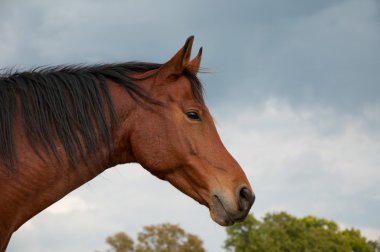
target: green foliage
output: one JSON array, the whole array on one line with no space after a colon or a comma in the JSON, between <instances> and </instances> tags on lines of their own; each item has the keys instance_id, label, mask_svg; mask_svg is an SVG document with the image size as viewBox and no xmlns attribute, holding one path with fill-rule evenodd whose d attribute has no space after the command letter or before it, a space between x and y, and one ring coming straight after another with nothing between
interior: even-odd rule
<instances>
[{"instance_id":1,"label":"green foliage","mask_svg":"<svg viewBox=\"0 0 380 252\"><path fill-rule=\"evenodd\" d=\"M371 247L374 252L380 252L380 237L376 240L372 241L368 241L368 245Z\"/></svg>"},{"instance_id":2,"label":"green foliage","mask_svg":"<svg viewBox=\"0 0 380 252\"><path fill-rule=\"evenodd\" d=\"M261 251L272 252L281 252L302 251L309 252L326 251L369 252L373 250L364 237L362 237L359 230L353 229L345 230L341 231L336 223L332 221L312 216L308 216L301 218L294 217L284 211L279 213L270 213L266 214L262 221L256 219L253 215L249 215L246 221L227 228L227 237L224 246L228 251L243 252L257 252Z\"/></svg>"},{"instance_id":3,"label":"green foliage","mask_svg":"<svg viewBox=\"0 0 380 252\"><path fill-rule=\"evenodd\" d=\"M351 229L345 230L341 234L345 237L349 244L352 251L357 252L362 251L369 252L373 251L372 247L370 246L364 237L362 237L360 231L352 228Z\"/></svg>"}]
</instances>

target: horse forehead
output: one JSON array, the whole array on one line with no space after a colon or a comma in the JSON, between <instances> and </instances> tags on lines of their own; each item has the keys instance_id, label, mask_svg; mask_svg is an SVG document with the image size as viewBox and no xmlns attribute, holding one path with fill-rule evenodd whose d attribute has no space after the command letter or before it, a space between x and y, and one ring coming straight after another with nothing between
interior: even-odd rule
<instances>
[{"instance_id":1,"label":"horse forehead","mask_svg":"<svg viewBox=\"0 0 380 252\"><path fill-rule=\"evenodd\" d=\"M166 90L168 95L172 97L176 100L185 100L183 99L190 100L195 100L195 99L193 95L191 84L189 80L185 77L181 77L169 84Z\"/></svg>"}]
</instances>

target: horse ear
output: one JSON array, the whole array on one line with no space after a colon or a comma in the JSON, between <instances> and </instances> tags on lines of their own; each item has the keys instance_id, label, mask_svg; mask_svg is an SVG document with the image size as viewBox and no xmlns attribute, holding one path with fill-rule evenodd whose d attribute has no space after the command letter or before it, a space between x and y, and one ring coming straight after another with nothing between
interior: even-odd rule
<instances>
[{"instance_id":1,"label":"horse ear","mask_svg":"<svg viewBox=\"0 0 380 252\"><path fill-rule=\"evenodd\" d=\"M190 36L186 41L183 47L167 62L160 67L159 72L159 76L163 78L166 78L173 75L180 75L186 67L188 64L190 59L192 44L193 44L194 36Z\"/></svg>"},{"instance_id":2,"label":"horse ear","mask_svg":"<svg viewBox=\"0 0 380 252\"><path fill-rule=\"evenodd\" d=\"M203 48L201 47L196 57L187 64L187 68L195 75L197 74L200 68L201 61Z\"/></svg>"}]
</instances>

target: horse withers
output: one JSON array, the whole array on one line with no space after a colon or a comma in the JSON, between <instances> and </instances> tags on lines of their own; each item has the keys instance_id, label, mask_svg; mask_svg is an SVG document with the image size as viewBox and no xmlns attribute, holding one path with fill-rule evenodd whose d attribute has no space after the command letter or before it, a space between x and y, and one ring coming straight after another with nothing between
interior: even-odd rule
<instances>
[{"instance_id":1,"label":"horse withers","mask_svg":"<svg viewBox=\"0 0 380 252\"><path fill-rule=\"evenodd\" d=\"M4 251L13 232L32 217L76 188L90 180L108 168L119 164L136 162L158 178L168 181L175 187L209 209L212 219L219 224L225 226L243 220L247 215L255 199L252 189L242 169L225 148L217 132L211 115L203 99L202 86L197 76L200 67L202 48L194 59L190 60L193 36L187 39L184 46L166 63L162 64L135 62L89 66L65 66L41 68L26 72L18 72L3 74L0 79L0 251Z\"/></svg>"}]
</instances>

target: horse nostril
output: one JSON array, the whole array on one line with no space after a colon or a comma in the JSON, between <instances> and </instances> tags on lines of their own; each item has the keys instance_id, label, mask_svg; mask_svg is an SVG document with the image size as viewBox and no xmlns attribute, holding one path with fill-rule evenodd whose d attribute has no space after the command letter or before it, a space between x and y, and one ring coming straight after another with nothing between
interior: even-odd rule
<instances>
[{"instance_id":1,"label":"horse nostril","mask_svg":"<svg viewBox=\"0 0 380 252\"><path fill-rule=\"evenodd\" d=\"M239 192L238 198L239 208L239 209L243 211L248 211L251 207L255 200L255 196L252 192L251 190L246 187L242 187Z\"/></svg>"}]
</instances>

